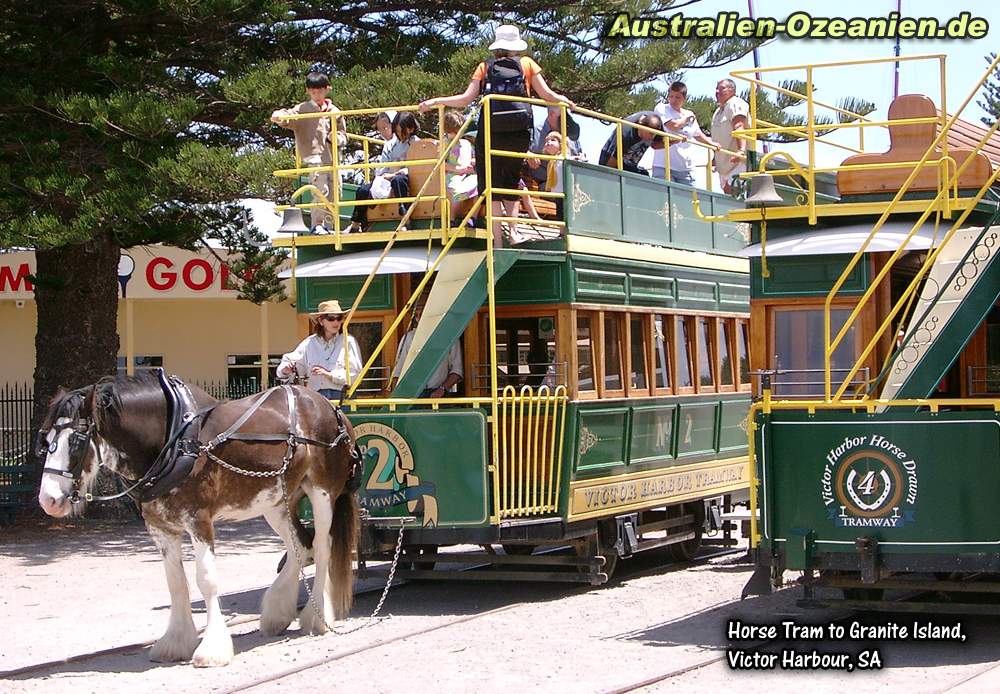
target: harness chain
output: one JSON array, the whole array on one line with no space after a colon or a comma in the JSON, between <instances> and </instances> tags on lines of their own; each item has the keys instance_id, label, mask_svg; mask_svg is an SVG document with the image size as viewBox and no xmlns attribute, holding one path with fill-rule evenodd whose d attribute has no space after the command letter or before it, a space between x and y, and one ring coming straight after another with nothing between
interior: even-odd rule
<instances>
[{"instance_id":1,"label":"harness chain","mask_svg":"<svg viewBox=\"0 0 1000 694\"><path fill-rule=\"evenodd\" d=\"M225 469L240 475L255 478L264 478L277 477L280 483L283 501L290 521L295 517L291 508L285 476L299 442L322 445L332 449L349 437L338 412L338 421L343 429L331 444L324 444L296 435L297 422L294 395L289 386L281 386L286 394L289 413L289 431L287 439L287 449L280 469L271 471L254 471L242 469L227 462L212 453L212 449L232 438L236 439L245 438L234 436L235 432L263 402L270 391L265 392L233 426L201 447L201 451L210 459ZM349 634L372 625L382 620L377 617L388 596L401 553L404 525L401 523L388 578L380 598L373 612L362 624L347 630L338 630L325 621L325 615L320 612L313 593L304 571L305 564L299 549L297 538L293 538L292 546L299 569L299 576L307 592L309 603L328 631L341 635Z\"/></svg>"}]
</instances>

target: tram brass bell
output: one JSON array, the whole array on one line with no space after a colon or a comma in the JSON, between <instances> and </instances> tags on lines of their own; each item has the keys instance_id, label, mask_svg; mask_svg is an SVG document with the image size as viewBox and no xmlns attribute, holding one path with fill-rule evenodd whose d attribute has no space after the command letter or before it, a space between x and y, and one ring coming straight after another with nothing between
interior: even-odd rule
<instances>
[{"instance_id":1,"label":"tram brass bell","mask_svg":"<svg viewBox=\"0 0 1000 694\"><path fill-rule=\"evenodd\" d=\"M289 233L304 234L309 232L308 228L304 223L301 209L297 207L289 207L283 211L283 220L281 225L276 231L279 233Z\"/></svg>"},{"instance_id":2,"label":"tram brass bell","mask_svg":"<svg viewBox=\"0 0 1000 694\"><path fill-rule=\"evenodd\" d=\"M782 198L776 191L773 177L769 174L761 174L751 178L751 192L745 202L765 205L783 202Z\"/></svg>"}]
</instances>

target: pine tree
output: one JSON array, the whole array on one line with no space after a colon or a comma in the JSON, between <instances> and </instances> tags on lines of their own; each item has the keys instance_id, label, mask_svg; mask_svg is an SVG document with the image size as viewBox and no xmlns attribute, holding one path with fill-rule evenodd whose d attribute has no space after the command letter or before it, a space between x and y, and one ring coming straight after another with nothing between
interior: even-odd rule
<instances>
[{"instance_id":1,"label":"pine tree","mask_svg":"<svg viewBox=\"0 0 1000 694\"><path fill-rule=\"evenodd\" d=\"M997 67L991 76L984 85L983 90L983 97L978 103L988 115L981 119L984 124L988 126L995 124L1000 117L1000 67ZM996 53L992 53L984 58L989 66L996 58Z\"/></svg>"},{"instance_id":2,"label":"pine tree","mask_svg":"<svg viewBox=\"0 0 1000 694\"><path fill-rule=\"evenodd\" d=\"M271 110L303 100L303 74L313 68L331 75L333 102L342 108L400 105L463 89L476 63L483 58L493 22L514 22L523 28L552 85L584 105L623 114L652 92L635 86L694 64L725 64L754 47L746 40L612 40L604 37L608 20L621 9L643 16L666 16L674 2L653 0L563 2L548 0L515 0L498 16L493 2L466 0L431 3L391 0L340 4L306 0L7 0L0 8L0 32L7 50L0 90L0 247L34 248L37 260L35 287L38 316L35 380L35 423L58 386L77 387L114 372L119 342L116 330L116 271L120 249L139 244L163 243L188 248L200 247L208 236L225 239L238 255L233 262L243 297L260 302L277 296L274 268L280 260L241 226L240 197L285 197L289 191L269 173L292 164L289 133L267 122ZM357 121L349 126L356 133L367 125Z\"/></svg>"}]
</instances>

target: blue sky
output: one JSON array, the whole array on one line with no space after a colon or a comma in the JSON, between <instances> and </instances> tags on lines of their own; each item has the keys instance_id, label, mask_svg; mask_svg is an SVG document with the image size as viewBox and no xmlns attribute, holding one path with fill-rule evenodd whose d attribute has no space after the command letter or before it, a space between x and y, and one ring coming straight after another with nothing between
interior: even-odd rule
<instances>
[{"instance_id":1,"label":"blue sky","mask_svg":"<svg viewBox=\"0 0 1000 694\"><path fill-rule=\"evenodd\" d=\"M991 26L987 36L979 40L902 40L901 55L910 56L941 53L947 56L947 101L950 112L958 107L987 67L984 57L1000 43L1000 4L984 1L947 3L936 0L901 0L903 16L949 19L966 10L987 20ZM776 39L759 50L760 63L763 67L889 57L893 55L894 41L861 39L825 40ZM835 104L843 97L860 96L876 103L877 109L869 118L883 120L892 97L893 65L889 63L875 66L835 68L818 72L814 79L818 99ZM850 0L841 3L779 0L753 0L755 16L783 18L795 10L803 10L815 16L879 17L896 10L897 0ZM901 63L900 93L925 93L938 103L939 83L936 62ZM691 95L714 96L715 83L733 70L754 68L752 54L739 61L719 68L687 70L682 77ZM712 17L721 11L739 11L742 17L748 15L747 1L702 0L681 9L686 17ZM596 161L597 153L610 131L609 127L593 122L582 126L583 147L591 161ZM887 134L870 129L866 134L865 150L877 151L888 146ZM837 164L848 152L834 148L819 148L816 155L821 165ZM973 100L963 115L963 119L978 123L985 113ZM845 131L836 137L842 141L857 144L857 131ZM805 157L804 145L781 146L797 157ZM779 75L778 79L804 78L803 73ZM669 79L653 82L657 88L665 91ZM737 81L738 92L744 90L748 83Z\"/></svg>"}]
</instances>

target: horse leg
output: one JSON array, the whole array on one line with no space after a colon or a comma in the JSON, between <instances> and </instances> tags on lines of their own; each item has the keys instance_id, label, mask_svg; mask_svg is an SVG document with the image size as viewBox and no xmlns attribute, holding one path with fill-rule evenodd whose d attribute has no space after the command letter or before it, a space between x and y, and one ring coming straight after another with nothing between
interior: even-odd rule
<instances>
[{"instance_id":1,"label":"horse leg","mask_svg":"<svg viewBox=\"0 0 1000 694\"><path fill-rule=\"evenodd\" d=\"M171 597L171 603L168 627L165 633L153 646L150 653L151 660L157 662L187 661L191 658L198 644L198 637L192 616L188 583L183 568L181 550L181 538L179 534L171 534L151 526L147 526L148 531L162 554L167 581Z\"/></svg>"},{"instance_id":2,"label":"horse leg","mask_svg":"<svg viewBox=\"0 0 1000 694\"><path fill-rule=\"evenodd\" d=\"M282 633L296 616L299 573L300 569L297 557L301 556L305 560L307 550L299 544L286 510L279 508L264 514L267 521L284 542L286 550L286 561L274 582L266 591L262 599L261 610L260 632L266 635L273 636Z\"/></svg>"},{"instance_id":3,"label":"horse leg","mask_svg":"<svg viewBox=\"0 0 1000 694\"><path fill-rule=\"evenodd\" d=\"M313 550L315 566L315 577L312 590L312 601L300 612L300 627L304 633L319 634L326 633L330 624L335 620L334 607L328 575L331 552L330 532L333 518L333 500L327 491L315 485L305 485L305 489L313 508L314 530Z\"/></svg>"},{"instance_id":4,"label":"horse leg","mask_svg":"<svg viewBox=\"0 0 1000 694\"><path fill-rule=\"evenodd\" d=\"M195 552L196 562L196 579L205 603L207 616L207 623L201 643L195 651L193 657L193 665L197 667L209 667L226 665L230 663L234 655L232 639L222 613L219 598L218 582L214 551L214 530L211 521L199 520L189 530Z\"/></svg>"}]
</instances>

